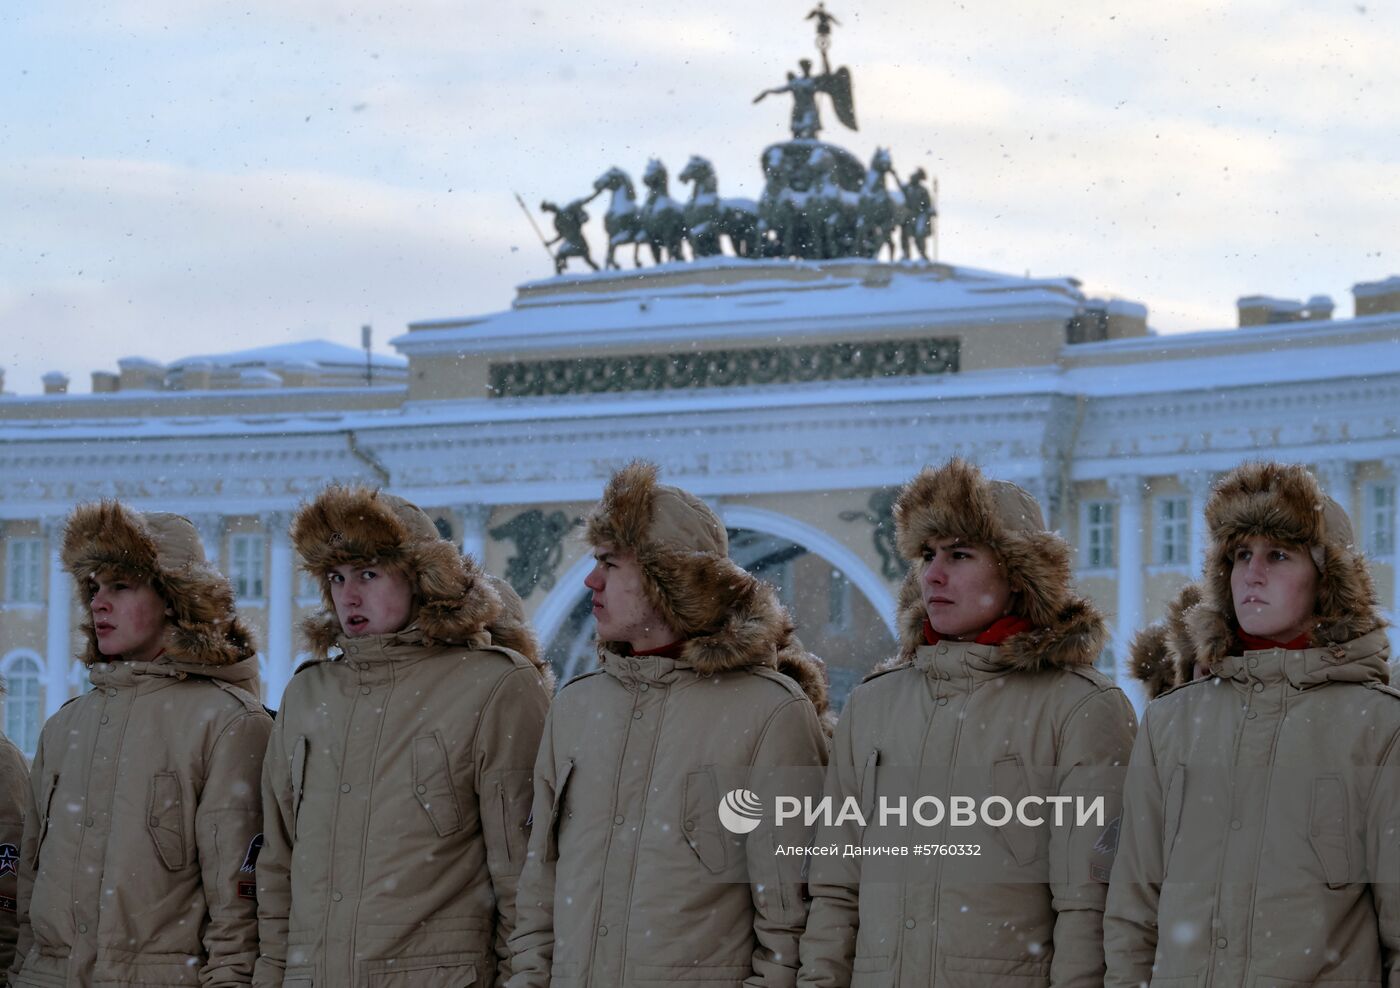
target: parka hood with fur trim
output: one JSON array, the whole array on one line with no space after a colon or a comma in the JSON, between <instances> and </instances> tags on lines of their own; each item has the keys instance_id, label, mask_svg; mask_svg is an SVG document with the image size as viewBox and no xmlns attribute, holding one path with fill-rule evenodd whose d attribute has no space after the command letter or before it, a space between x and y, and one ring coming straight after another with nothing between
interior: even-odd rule
<instances>
[{"instance_id":1,"label":"parka hood with fur trim","mask_svg":"<svg viewBox=\"0 0 1400 988\"><path fill-rule=\"evenodd\" d=\"M113 499L79 506L70 514L64 533L61 554L63 565L76 582L80 602L90 600L89 582L97 574L121 575L134 581L149 582L168 606L166 652L170 659L192 667L226 666L241 662L257 654L253 636L234 611L234 590L226 577L207 564L196 529L189 520L171 513L139 513ZM90 612L81 629L87 644L79 659L88 665L108 660L100 652Z\"/></svg>"},{"instance_id":2,"label":"parka hood with fur trim","mask_svg":"<svg viewBox=\"0 0 1400 988\"><path fill-rule=\"evenodd\" d=\"M1191 681L1195 671L1196 651L1185 622L1186 613L1201 601L1201 590L1198 584L1190 583L1181 588L1169 604L1165 619L1139 631L1130 645L1130 666L1133 677L1144 684L1148 699L1153 699L1175 686Z\"/></svg>"},{"instance_id":3,"label":"parka hood with fur trim","mask_svg":"<svg viewBox=\"0 0 1400 988\"><path fill-rule=\"evenodd\" d=\"M424 646L471 646L482 632L499 631L503 640L493 642L519 651L552 683L552 678L522 613L513 620L493 582L470 556L463 555L453 543L441 538L430 518L416 506L399 497L365 487L331 485L299 510L292 524L291 538L305 570L318 580L324 609L303 621L302 632L313 652L320 657L344 638L331 595L328 575L339 565L376 565L395 568L407 576L418 608L411 624Z\"/></svg>"},{"instance_id":4,"label":"parka hood with fur trim","mask_svg":"<svg viewBox=\"0 0 1400 988\"><path fill-rule=\"evenodd\" d=\"M613 475L602 497L588 517L585 538L595 548L605 545L635 553L643 574L644 592L665 621L684 638L679 658L703 675L761 666L775 669L797 682L812 701L825 726L831 727L825 663L802 648L790 617L771 586L748 573L727 556L727 536L720 520L700 499L674 486L658 484L656 465L636 460ZM599 642L599 648L624 656L631 651L624 642Z\"/></svg>"},{"instance_id":5,"label":"parka hood with fur trim","mask_svg":"<svg viewBox=\"0 0 1400 988\"><path fill-rule=\"evenodd\" d=\"M897 546L910 565L898 597L899 649L897 656L877 667L881 670L912 664L917 648L925 644L923 628L926 614L920 583L923 548L929 540L957 538L971 545L987 545L1002 565L1016 602L1013 613L1030 621L1031 629L1004 640L998 651L999 660L1010 671L1031 672L1094 664L1108 636L1103 617L1091 601L1072 590L1069 546L1058 534L1045 530L1039 507L1027 491L1007 482L988 480L975 465L956 457L939 468L926 468L904 487L894 505Z\"/></svg>"}]
</instances>

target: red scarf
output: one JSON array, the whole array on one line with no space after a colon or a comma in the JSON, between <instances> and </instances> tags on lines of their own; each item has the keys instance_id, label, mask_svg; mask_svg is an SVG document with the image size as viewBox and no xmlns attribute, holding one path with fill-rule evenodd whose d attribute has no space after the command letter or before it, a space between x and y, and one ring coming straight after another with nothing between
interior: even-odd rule
<instances>
[{"instance_id":1,"label":"red scarf","mask_svg":"<svg viewBox=\"0 0 1400 988\"><path fill-rule=\"evenodd\" d=\"M1286 643L1276 641L1252 635L1239 628L1236 633L1246 650L1266 650L1273 649L1300 650L1308 648L1311 644L1309 635L1305 633Z\"/></svg>"},{"instance_id":2,"label":"red scarf","mask_svg":"<svg viewBox=\"0 0 1400 988\"><path fill-rule=\"evenodd\" d=\"M680 660L685 641L681 640L657 648L646 650L633 650L632 655L636 657L651 656L655 655Z\"/></svg>"},{"instance_id":3,"label":"red scarf","mask_svg":"<svg viewBox=\"0 0 1400 988\"><path fill-rule=\"evenodd\" d=\"M1026 619L1015 616L1007 616L999 619L976 637L973 643L987 645L1000 645L1008 638L1031 629L1032 625ZM925 643L931 646L938 643L943 639L932 627L930 621L925 617L923 628Z\"/></svg>"}]
</instances>

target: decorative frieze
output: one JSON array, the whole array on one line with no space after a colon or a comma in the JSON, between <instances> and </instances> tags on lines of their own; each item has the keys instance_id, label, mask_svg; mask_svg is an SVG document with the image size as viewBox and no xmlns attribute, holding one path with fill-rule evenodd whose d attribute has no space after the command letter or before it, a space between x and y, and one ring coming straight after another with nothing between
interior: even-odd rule
<instances>
[{"instance_id":1,"label":"decorative frieze","mask_svg":"<svg viewBox=\"0 0 1400 988\"><path fill-rule=\"evenodd\" d=\"M950 373L959 370L959 343L957 339L928 338L675 353L620 355L496 363L489 368L492 397L528 397L724 387L761 386L819 381L851 381Z\"/></svg>"}]
</instances>

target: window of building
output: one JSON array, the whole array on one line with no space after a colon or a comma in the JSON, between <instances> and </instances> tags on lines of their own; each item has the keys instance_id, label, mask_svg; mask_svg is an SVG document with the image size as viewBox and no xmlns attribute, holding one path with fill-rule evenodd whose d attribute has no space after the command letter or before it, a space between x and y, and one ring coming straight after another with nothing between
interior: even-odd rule
<instances>
[{"instance_id":1,"label":"window of building","mask_svg":"<svg viewBox=\"0 0 1400 988\"><path fill-rule=\"evenodd\" d=\"M9 738L28 758L34 755L43 721L44 691L41 666L37 660L27 655L21 655L11 659L4 667L6 690L4 701L4 731Z\"/></svg>"},{"instance_id":2,"label":"window of building","mask_svg":"<svg viewBox=\"0 0 1400 988\"><path fill-rule=\"evenodd\" d=\"M320 601L320 591L319 580L313 575L302 569L297 568L296 597L299 601Z\"/></svg>"},{"instance_id":3,"label":"window of building","mask_svg":"<svg viewBox=\"0 0 1400 988\"><path fill-rule=\"evenodd\" d=\"M43 599L41 581L43 544L41 539L17 538L6 541L6 601L18 603L41 603Z\"/></svg>"},{"instance_id":4,"label":"window of building","mask_svg":"<svg viewBox=\"0 0 1400 988\"><path fill-rule=\"evenodd\" d=\"M1156 512L1155 562L1160 565L1179 566L1189 564L1189 498L1172 496L1156 498L1155 502Z\"/></svg>"},{"instance_id":5,"label":"window of building","mask_svg":"<svg viewBox=\"0 0 1400 988\"><path fill-rule=\"evenodd\" d=\"M1394 484L1386 483L1368 484L1366 496L1366 527L1367 531L1366 546L1369 554L1378 557L1393 556L1396 552L1396 539L1395 522L1397 489Z\"/></svg>"},{"instance_id":6,"label":"window of building","mask_svg":"<svg viewBox=\"0 0 1400 988\"><path fill-rule=\"evenodd\" d=\"M238 534L230 538L230 577L238 600L255 600L264 598L264 538L260 535Z\"/></svg>"},{"instance_id":7,"label":"window of building","mask_svg":"<svg viewBox=\"0 0 1400 988\"><path fill-rule=\"evenodd\" d=\"M1111 568L1114 564L1114 530L1115 504L1111 501L1088 501L1083 506L1082 541L1083 567L1089 569L1100 569Z\"/></svg>"}]
</instances>

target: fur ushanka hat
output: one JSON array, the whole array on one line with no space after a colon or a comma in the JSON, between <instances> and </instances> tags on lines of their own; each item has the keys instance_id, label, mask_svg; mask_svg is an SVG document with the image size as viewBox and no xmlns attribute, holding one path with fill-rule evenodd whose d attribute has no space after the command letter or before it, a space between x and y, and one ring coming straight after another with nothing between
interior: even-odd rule
<instances>
[{"instance_id":1,"label":"fur ushanka hat","mask_svg":"<svg viewBox=\"0 0 1400 988\"><path fill-rule=\"evenodd\" d=\"M765 665L776 669L798 682L825 720L828 706L826 670L821 660L802 649L787 611L780 605L772 587L752 575L728 558L728 537L722 522L702 500L679 488L658 483L656 466L637 460L614 474L587 520L585 539L592 546L634 552L642 571L644 592L665 622L683 638L682 658L703 674ZM627 646L622 643L600 642L600 647L625 654Z\"/></svg>"},{"instance_id":2,"label":"fur ushanka hat","mask_svg":"<svg viewBox=\"0 0 1400 988\"><path fill-rule=\"evenodd\" d=\"M316 654L322 655L343 636L334 607L327 575L339 565L392 567L407 576L417 608L414 622L427 645L469 645L480 631L492 632L493 643L519 651L548 677L535 637L524 621L523 604L514 618L502 601L497 584L450 540L443 539L427 513L401 497L361 486L331 485L297 511L290 534L305 570L319 581L324 609L303 623L303 632Z\"/></svg>"},{"instance_id":3,"label":"fur ushanka hat","mask_svg":"<svg viewBox=\"0 0 1400 988\"><path fill-rule=\"evenodd\" d=\"M1302 465L1259 462L1244 464L1222 477L1216 484L1204 511L1210 539L1202 581L1202 601L1184 617L1198 657L1208 664L1238 651L1238 625L1230 583L1234 551L1247 537L1258 536L1281 545L1305 548L1318 571L1316 622L1310 634L1314 647L1345 643L1384 626L1369 567L1355 545L1351 521L1340 505L1322 491L1316 479Z\"/></svg>"},{"instance_id":4,"label":"fur ushanka hat","mask_svg":"<svg viewBox=\"0 0 1400 988\"><path fill-rule=\"evenodd\" d=\"M1025 671L1093 664L1108 637L1103 619L1092 603L1072 590L1070 574L1070 548L1063 538L1045 529L1040 508L1030 494L1013 483L987 479L975 465L955 457L938 468L925 468L902 489L893 506L898 550L910 565L899 595L900 652L894 665L912 663L917 648L924 643L925 609L920 585L925 544L950 538L988 547L998 560L1013 592L1013 613L1027 620L1032 627L1001 644L1000 657L1010 668Z\"/></svg>"},{"instance_id":5,"label":"fur ushanka hat","mask_svg":"<svg viewBox=\"0 0 1400 988\"><path fill-rule=\"evenodd\" d=\"M70 515L65 528L61 553L63 566L76 582L80 601L91 600L91 582L97 575L122 577L134 582L149 583L167 605L167 642L172 658L185 663L215 666L229 665L253 657L257 651L251 634L234 612L234 592L227 578L208 564L196 528L187 518L174 514L159 512L139 513L114 500L77 506ZM87 643L80 660L88 664L106 660L99 650L90 613L81 630Z\"/></svg>"}]
</instances>

